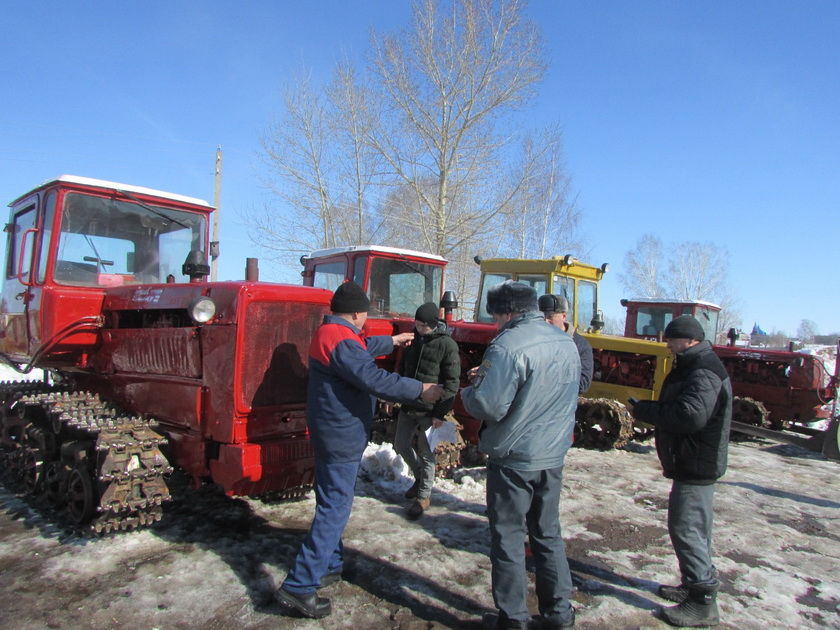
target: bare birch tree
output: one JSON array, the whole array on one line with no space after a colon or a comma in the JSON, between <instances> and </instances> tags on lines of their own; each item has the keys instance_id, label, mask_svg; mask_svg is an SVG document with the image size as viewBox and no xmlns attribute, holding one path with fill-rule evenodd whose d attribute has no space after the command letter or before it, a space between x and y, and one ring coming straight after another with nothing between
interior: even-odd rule
<instances>
[{"instance_id":1,"label":"bare birch tree","mask_svg":"<svg viewBox=\"0 0 840 630\"><path fill-rule=\"evenodd\" d=\"M301 79L285 93L283 117L269 127L262 139L262 158L270 173L265 183L285 204L280 208L268 206L249 213L250 236L253 242L279 259L296 259L300 253L320 248L367 243L377 221L369 192L381 173L380 159L367 142L377 112L370 109L372 100L366 97L366 89L349 63L343 62L337 65L332 82L322 94L313 89L308 78Z\"/></svg>"},{"instance_id":2,"label":"bare birch tree","mask_svg":"<svg viewBox=\"0 0 840 630\"><path fill-rule=\"evenodd\" d=\"M474 235L491 227L493 221L505 208L521 182L511 182L499 188L497 168L504 139L494 132L494 123L503 115L525 104L544 74L541 40L534 26L522 18L521 2L494 0L455 0L451 3L422 0L414 4L412 32L374 39L374 70L386 95L389 116L383 118L383 128L370 140L385 159L393 175L413 189L419 201L421 214L416 217L416 228L432 252L443 256L468 243ZM482 191L481 203L472 203L471 192ZM436 182L429 192L428 181Z\"/></svg>"},{"instance_id":3,"label":"bare birch tree","mask_svg":"<svg viewBox=\"0 0 840 630\"><path fill-rule=\"evenodd\" d=\"M506 252L520 258L545 258L556 255L574 253L579 256L583 255L582 244L578 234L580 215L571 187L571 179L564 164L562 146L562 134L557 126L543 130L536 138L530 134L522 143L521 160L510 180L522 182L506 210L503 233L497 241L496 253Z\"/></svg>"},{"instance_id":4,"label":"bare birch tree","mask_svg":"<svg viewBox=\"0 0 840 630\"><path fill-rule=\"evenodd\" d=\"M740 317L736 309L736 301L728 284L729 255L727 250L712 243L688 242L676 243L666 250L661 240L652 234L645 234L637 241L636 248L625 253L624 262L625 271L618 276L625 288L637 297L654 297L677 300L698 300L711 302L721 306L718 324L719 334L725 334L729 328L740 326Z\"/></svg>"},{"instance_id":5,"label":"bare birch tree","mask_svg":"<svg viewBox=\"0 0 840 630\"><path fill-rule=\"evenodd\" d=\"M638 240L634 249L625 253L624 260L624 271L617 276L625 288L635 297L641 297L656 298L664 295L662 266L665 262L665 254L661 240L648 232Z\"/></svg>"},{"instance_id":6,"label":"bare birch tree","mask_svg":"<svg viewBox=\"0 0 840 630\"><path fill-rule=\"evenodd\" d=\"M562 165L559 137L546 143L531 141L529 155L523 155L522 168L512 168L518 149L513 114L528 103L545 72L542 42L536 27L524 18L521 0L415 0L411 26L404 32L372 37L370 63L363 77L341 65L326 98L315 98L306 84L286 100L285 127L273 126L267 134L264 149L280 199L295 209L289 218L297 248L313 242L319 247L375 241L429 251L450 259L449 283L466 286L477 273L471 261L473 254L496 253L515 204L526 204L534 222L528 250L544 253L554 247L558 234L571 235L580 217L568 193L569 180ZM278 234L267 220L257 225L254 241Z\"/></svg>"}]
</instances>

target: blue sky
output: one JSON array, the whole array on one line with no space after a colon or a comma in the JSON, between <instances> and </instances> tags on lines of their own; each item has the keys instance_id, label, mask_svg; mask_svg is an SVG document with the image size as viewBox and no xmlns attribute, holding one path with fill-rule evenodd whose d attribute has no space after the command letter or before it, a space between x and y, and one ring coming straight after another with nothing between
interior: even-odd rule
<instances>
[{"instance_id":1,"label":"blue sky","mask_svg":"<svg viewBox=\"0 0 840 630\"><path fill-rule=\"evenodd\" d=\"M840 229L840 2L816 0L805 2L756 1L532 2L527 11L542 29L550 68L528 115L536 126L558 121L564 129L566 158L584 214L583 228L595 263L610 262L612 271L602 283L602 306L608 316L619 317L623 290L617 276L625 253L647 231L667 242L710 241L730 250L730 277L744 325L795 332L802 318L815 321L820 333L840 331L837 242ZM0 199L4 204L48 178L68 173L157 188L212 200L215 147L224 147L220 279L243 278L245 256L254 255L239 212L266 199L260 185L259 138L280 109L281 93L306 65L317 79L327 79L339 57L362 58L372 28L385 33L408 25L409 4L392 0L204 2L5 2L0 27ZM290 269L283 279L296 282L298 269Z\"/></svg>"}]
</instances>

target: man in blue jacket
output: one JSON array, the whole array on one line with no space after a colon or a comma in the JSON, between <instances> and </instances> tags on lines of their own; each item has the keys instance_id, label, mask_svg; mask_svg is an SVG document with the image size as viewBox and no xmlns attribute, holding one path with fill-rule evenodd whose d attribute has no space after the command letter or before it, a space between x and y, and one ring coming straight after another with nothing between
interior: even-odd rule
<instances>
[{"instance_id":1,"label":"man in blue jacket","mask_svg":"<svg viewBox=\"0 0 840 630\"><path fill-rule=\"evenodd\" d=\"M487 505L491 535L492 591L498 614L488 613L483 618L484 628L527 628L530 617L527 605L527 578L523 540L527 532L536 568L536 594L543 628L573 628L575 615L569 600L572 584L559 521L559 504L565 455L571 445L580 376L580 358L571 337L547 323L538 311L537 296L533 288L523 283L507 281L488 291L487 309L500 331L486 350L481 365L470 373L473 383L462 391L462 400L468 413L482 421L479 449L488 456Z\"/></svg>"},{"instance_id":2,"label":"man in blue jacket","mask_svg":"<svg viewBox=\"0 0 840 630\"><path fill-rule=\"evenodd\" d=\"M368 438L377 397L398 402L437 401L443 393L442 386L403 377L375 366L375 357L391 353L396 345L403 345L413 339L413 332L392 336L363 337L360 332L368 316L369 299L357 284L348 281L336 290L331 302L332 315L328 315L313 337L309 351L309 376L307 396L307 422L315 457L315 479L316 509L310 529L276 597L281 604L307 617L320 618L331 614L330 599L317 597L317 590L340 580L343 566L342 535L350 516L357 473Z\"/></svg>"}]
</instances>

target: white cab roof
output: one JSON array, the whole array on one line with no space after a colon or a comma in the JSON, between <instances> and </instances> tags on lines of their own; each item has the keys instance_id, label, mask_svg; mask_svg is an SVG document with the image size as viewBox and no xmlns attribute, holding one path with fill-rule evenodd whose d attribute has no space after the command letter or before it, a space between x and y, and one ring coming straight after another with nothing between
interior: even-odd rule
<instances>
[{"instance_id":1,"label":"white cab roof","mask_svg":"<svg viewBox=\"0 0 840 630\"><path fill-rule=\"evenodd\" d=\"M153 189L97 179L65 174L45 182L16 199L12 204L16 203L20 199L28 195L35 190L39 189L54 182L65 182L107 189L112 189L169 199L186 203L212 208L212 206L206 201L201 199Z\"/></svg>"},{"instance_id":2,"label":"white cab roof","mask_svg":"<svg viewBox=\"0 0 840 630\"><path fill-rule=\"evenodd\" d=\"M639 303L662 304L694 304L713 307L718 309L722 308L719 305L709 302L701 300L687 300L679 299L657 298L629 298L627 302Z\"/></svg>"},{"instance_id":3,"label":"white cab roof","mask_svg":"<svg viewBox=\"0 0 840 630\"><path fill-rule=\"evenodd\" d=\"M349 246L317 250L304 257L306 259L320 258L334 255L353 252L378 252L401 255L421 257L443 262L447 262L446 259L440 256L415 250L375 245L364 245L362 246Z\"/></svg>"}]
</instances>

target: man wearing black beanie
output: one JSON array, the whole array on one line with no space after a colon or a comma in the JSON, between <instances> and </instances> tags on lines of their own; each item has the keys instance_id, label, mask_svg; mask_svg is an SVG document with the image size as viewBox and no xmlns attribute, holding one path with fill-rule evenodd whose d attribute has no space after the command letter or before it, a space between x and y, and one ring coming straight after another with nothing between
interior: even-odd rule
<instances>
[{"instance_id":1,"label":"man wearing black beanie","mask_svg":"<svg viewBox=\"0 0 840 630\"><path fill-rule=\"evenodd\" d=\"M668 507L668 528L681 574L681 583L677 586L660 585L658 595L679 605L660 609L660 616L671 625L691 627L716 625L720 621L716 597L719 584L712 560L712 540L714 483L725 473L732 411L732 392L730 379L697 320L688 314L670 321L664 332L666 344L674 356L674 366L666 378L658 401L630 401L628 408L635 418L655 426L656 445L664 476L673 480Z\"/></svg>"},{"instance_id":2,"label":"man wearing black beanie","mask_svg":"<svg viewBox=\"0 0 840 630\"><path fill-rule=\"evenodd\" d=\"M340 580L343 566L343 550L341 538L351 512L356 477L369 434L377 397L398 402L437 401L444 391L437 383L425 383L379 368L375 363L375 357L391 353L395 346L407 343L414 337L413 333L385 336L362 337L361 332L368 315L369 299L359 285L348 281L337 289L331 301L332 315L327 315L313 337L309 350L309 372L306 411L311 443L315 454L315 477L316 509L310 529L276 595L282 605L306 617L321 618L331 614L330 600L317 596L317 590Z\"/></svg>"},{"instance_id":3,"label":"man wearing black beanie","mask_svg":"<svg viewBox=\"0 0 840 630\"><path fill-rule=\"evenodd\" d=\"M444 394L440 400L434 403L416 402L403 405L398 416L394 441L394 449L408 465L415 479L414 483L405 494L405 498L413 500L407 512L408 518L417 519L430 507L432 489L435 475L435 456L429 446L425 432L431 427L438 428L443 425L445 415L452 410L460 381L460 359L458 346L452 338L445 323L439 319L439 308L435 303L429 302L420 306L415 313L415 337L403 355L399 368L399 374L415 378L425 383L440 383L444 388ZM412 444L416 435L416 449Z\"/></svg>"}]
</instances>

